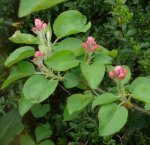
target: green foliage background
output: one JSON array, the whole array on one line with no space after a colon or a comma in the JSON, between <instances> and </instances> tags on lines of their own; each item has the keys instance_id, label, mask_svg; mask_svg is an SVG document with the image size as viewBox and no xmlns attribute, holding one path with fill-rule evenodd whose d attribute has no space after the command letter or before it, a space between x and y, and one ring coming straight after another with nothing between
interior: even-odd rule
<instances>
[{"instance_id":1,"label":"green foliage background","mask_svg":"<svg viewBox=\"0 0 150 145\"><path fill-rule=\"evenodd\" d=\"M92 25L91 29L85 34L80 34L76 36L85 40L87 36L94 36L99 44L111 50L115 49L119 52L113 64L122 64L127 65L131 68L132 74L132 78L134 78L138 75L150 75L150 4L149 0L127 0L125 3L125 0L69 0L50 9L35 13L21 19L17 18L17 10L18 0L2 0L0 5L1 9L0 20L0 51L1 55L0 72L0 82L1 84L7 75L7 70L4 68L3 63L6 55L11 52L15 45L11 43L6 39L16 30L20 30L23 32L29 32L33 25L34 18L40 18L47 22L48 20L52 23L57 16L62 12L69 9L78 10L88 17L88 21L91 21ZM62 92L61 88L58 88L58 91L51 101L47 100L45 103L50 104L51 108L49 114L40 119L35 119L31 113L28 113L23 119L24 124L27 126L25 131L29 132L32 137L35 138L34 130L41 122L48 122L51 124L53 132L52 139L59 145L66 145L70 141L77 145L81 142L87 142L91 145L103 144L108 145L148 145L150 138L149 128L150 128L149 118L143 114L137 113L130 113L132 116L128 122L124 130L112 137L100 138L98 134L98 128L95 127L96 122L95 113L90 111L89 109L75 121L67 123L63 123L63 115L64 103L66 99L67 93ZM18 91L18 87L12 85L7 89L0 93L0 108L2 113L0 115L3 116L10 110L17 107L17 102L19 93ZM18 135L11 144L20 144L15 141L20 137ZM22 82L18 81L19 86L21 88ZM77 92L77 90L70 89L71 92ZM109 82L105 82L104 84L105 88ZM67 129L71 127L71 131Z\"/></svg>"}]
</instances>

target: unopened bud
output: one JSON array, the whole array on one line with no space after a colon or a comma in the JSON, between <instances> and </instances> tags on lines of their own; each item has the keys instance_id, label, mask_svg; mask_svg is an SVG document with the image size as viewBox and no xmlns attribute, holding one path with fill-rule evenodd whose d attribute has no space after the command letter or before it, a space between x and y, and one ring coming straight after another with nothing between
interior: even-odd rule
<instances>
[{"instance_id":1,"label":"unopened bud","mask_svg":"<svg viewBox=\"0 0 150 145\"><path fill-rule=\"evenodd\" d=\"M115 74L117 74L117 75L121 73L122 69L122 67L120 66L116 66L114 70Z\"/></svg>"},{"instance_id":2,"label":"unopened bud","mask_svg":"<svg viewBox=\"0 0 150 145\"><path fill-rule=\"evenodd\" d=\"M36 51L34 55L35 58L42 57L46 56L45 55L45 53L40 51Z\"/></svg>"},{"instance_id":3,"label":"unopened bud","mask_svg":"<svg viewBox=\"0 0 150 145\"><path fill-rule=\"evenodd\" d=\"M35 19L34 22L34 26L31 30L36 33L36 31L41 31L43 29L47 28L48 24L46 23L42 23L44 22L40 19Z\"/></svg>"},{"instance_id":4,"label":"unopened bud","mask_svg":"<svg viewBox=\"0 0 150 145\"><path fill-rule=\"evenodd\" d=\"M87 41L84 42L83 41L82 46L88 53L91 52L95 51L98 47L97 43L96 43L94 38L91 36L89 37L88 37Z\"/></svg>"},{"instance_id":5,"label":"unopened bud","mask_svg":"<svg viewBox=\"0 0 150 145\"><path fill-rule=\"evenodd\" d=\"M112 71L109 72L109 76L112 80L113 79L116 77L114 72Z\"/></svg>"},{"instance_id":6,"label":"unopened bud","mask_svg":"<svg viewBox=\"0 0 150 145\"><path fill-rule=\"evenodd\" d=\"M91 45L95 43L95 39L91 36L89 38L88 36L87 43Z\"/></svg>"},{"instance_id":7,"label":"unopened bud","mask_svg":"<svg viewBox=\"0 0 150 145\"><path fill-rule=\"evenodd\" d=\"M120 80L124 79L125 75L124 73L120 73L118 76L118 77Z\"/></svg>"},{"instance_id":8,"label":"unopened bud","mask_svg":"<svg viewBox=\"0 0 150 145\"><path fill-rule=\"evenodd\" d=\"M125 78L127 74L127 69L126 69L121 66L116 66L113 71L110 71L109 73L109 77L112 79L117 79L121 80Z\"/></svg>"},{"instance_id":9,"label":"unopened bud","mask_svg":"<svg viewBox=\"0 0 150 145\"><path fill-rule=\"evenodd\" d=\"M37 62L37 58L34 57L32 60L33 63L36 63Z\"/></svg>"},{"instance_id":10,"label":"unopened bud","mask_svg":"<svg viewBox=\"0 0 150 145\"><path fill-rule=\"evenodd\" d=\"M34 24L35 24L35 28L38 30L41 30L42 28L43 23L41 19L35 19Z\"/></svg>"}]
</instances>

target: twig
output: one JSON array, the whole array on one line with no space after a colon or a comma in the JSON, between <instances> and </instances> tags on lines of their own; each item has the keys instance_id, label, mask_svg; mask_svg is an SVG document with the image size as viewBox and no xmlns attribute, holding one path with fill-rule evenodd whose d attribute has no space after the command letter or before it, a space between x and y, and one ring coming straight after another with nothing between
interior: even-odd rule
<instances>
[{"instance_id":1,"label":"twig","mask_svg":"<svg viewBox=\"0 0 150 145\"><path fill-rule=\"evenodd\" d=\"M99 93L105 93L105 91L100 88L98 88L95 90Z\"/></svg>"},{"instance_id":2,"label":"twig","mask_svg":"<svg viewBox=\"0 0 150 145\"><path fill-rule=\"evenodd\" d=\"M89 137L85 144L86 145L87 145L90 139L90 137Z\"/></svg>"},{"instance_id":3,"label":"twig","mask_svg":"<svg viewBox=\"0 0 150 145\"><path fill-rule=\"evenodd\" d=\"M59 83L59 85L64 91L70 95L72 94L61 85Z\"/></svg>"},{"instance_id":4,"label":"twig","mask_svg":"<svg viewBox=\"0 0 150 145\"><path fill-rule=\"evenodd\" d=\"M96 92L101 94L105 92L105 91L100 88L98 88L94 90L97 91ZM87 81L81 80L79 80L80 82L86 85L92 90L93 90L86 82ZM96 94L95 91L94 93Z\"/></svg>"},{"instance_id":5,"label":"twig","mask_svg":"<svg viewBox=\"0 0 150 145\"><path fill-rule=\"evenodd\" d=\"M140 112L150 116L150 111L148 111L138 106L134 105L133 109Z\"/></svg>"}]
</instances>

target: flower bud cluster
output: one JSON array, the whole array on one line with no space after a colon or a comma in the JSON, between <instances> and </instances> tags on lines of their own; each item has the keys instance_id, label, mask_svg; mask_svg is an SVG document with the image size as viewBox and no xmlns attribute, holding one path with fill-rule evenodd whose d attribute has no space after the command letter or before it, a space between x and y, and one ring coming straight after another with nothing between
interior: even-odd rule
<instances>
[{"instance_id":1,"label":"flower bud cluster","mask_svg":"<svg viewBox=\"0 0 150 145\"><path fill-rule=\"evenodd\" d=\"M41 19L35 19L34 22L34 27L32 29L33 32L40 31L43 29L47 28L48 24L43 22Z\"/></svg>"},{"instance_id":2,"label":"flower bud cluster","mask_svg":"<svg viewBox=\"0 0 150 145\"><path fill-rule=\"evenodd\" d=\"M96 43L94 38L91 36L89 37L88 37L87 41L86 41L82 43L82 47L89 53L94 51L98 48L98 44Z\"/></svg>"},{"instance_id":3,"label":"flower bud cluster","mask_svg":"<svg viewBox=\"0 0 150 145\"><path fill-rule=\"evenodd\" d=\"M121 66L116 66L113 71L110 71L109 73L109 77L112 79L117 79L121 80L125 78L127 74L127 69L126 69Z\"/></svg>"}]
</instances>

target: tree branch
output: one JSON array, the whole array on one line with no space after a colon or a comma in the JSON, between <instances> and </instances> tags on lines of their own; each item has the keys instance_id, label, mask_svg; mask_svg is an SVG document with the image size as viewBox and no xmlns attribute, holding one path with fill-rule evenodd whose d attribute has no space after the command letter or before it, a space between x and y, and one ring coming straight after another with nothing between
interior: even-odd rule
<instances>
[{"instance_id":1,"label":"tree branch","mask_svg":"<svg viewBox=\"0 0 150 145\"><path fill-rule=\"evenodd\" d=\"M150 116L150 111L148 111L138 106L134 105L133 109L140 112Z\"/></svg>"}]
</instances>

